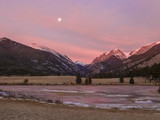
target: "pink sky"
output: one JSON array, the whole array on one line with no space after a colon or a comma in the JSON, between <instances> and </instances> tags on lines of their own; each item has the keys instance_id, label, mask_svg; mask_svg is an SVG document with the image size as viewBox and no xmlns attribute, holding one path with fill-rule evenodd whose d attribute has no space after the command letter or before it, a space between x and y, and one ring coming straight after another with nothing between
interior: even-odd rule
<instances>
[{"instance_id":1,"label":"pink sky","mask_svg":"<svg viewBox=\"0 0 160 120\"><path fill-rule=\"evenodd\" d=\"M0 37L7 37L21 43L28 44L35 43L50 47L51 48L62 54L65 54L69 57L74 61L78 60L89 63L96 57L105 52L114 49L118 48L128 52L141 46L146 44L160 40L160 6L160 0L36 0L0 0ZM62 22L58 22L57 20L60 16L62 18Z\"/></svg>"}]
</instances>

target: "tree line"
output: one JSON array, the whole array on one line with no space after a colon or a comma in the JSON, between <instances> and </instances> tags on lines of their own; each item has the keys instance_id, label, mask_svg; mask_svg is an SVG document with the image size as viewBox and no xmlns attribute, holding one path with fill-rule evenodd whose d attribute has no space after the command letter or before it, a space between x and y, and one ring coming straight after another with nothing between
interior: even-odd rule
<instances>
[{"instance_id":1,"label":"tree line","mask_svg":"<svg viewBox=\"0 0 160 120\"><path fill-rule=\"evenodd\" d=\"M97 74L92 77L97 78L119 78L123 76L124 77L143 77L147 80L151 81L154 80L156 82L160 82L160 64L154 63L156 64L154 64L151 66L147 66L143 68L137 68L129 71L129 70L122 73L115 73L111 72L103 73L105 72Z\"/></svg>"}]
</instances>

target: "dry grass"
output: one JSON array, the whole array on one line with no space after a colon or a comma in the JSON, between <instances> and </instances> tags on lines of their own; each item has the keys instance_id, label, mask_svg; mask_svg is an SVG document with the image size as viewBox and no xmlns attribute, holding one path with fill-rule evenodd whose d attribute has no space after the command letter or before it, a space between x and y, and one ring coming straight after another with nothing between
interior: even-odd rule
<instances>
[{"instance_id":1,"label":"dry grass","mask_svg":"<svg viewBox=\"0 0 160 120\"><path fill-rule=\"evenodd\" d=\"M130 78L124 78L124 83L120 83L119 80L119 78L105 78L99 79L101 78L97 78L92 80L93 84L109 84L110 85L112 84L116 85L114 84L119 85L128 85L130 80ZM148 83L150 82L145 83L145 79L141 77L135 77L134 80L136 85L154 85L154 83Z\"/></svg>"},{"instance_id":2,"label":"dry grass","mask_svg":"<svg viewBox=\"0 0 160 120\"><path fill-rule=\"evenodd\" d=\"M43 84L56 84L71 83L75 83L75 76L14 76L10 77L0 77L0 83L14 83L12 84L17 83L23 83L24 81L24 79L28 79L29 80L28 83L31 84L29 83L34 84L40 84L38 83Z\"/></svg>"},{"instance_id":3,"label":"dry grass","mask_svg":"<svg viewBox=\"0 0 160 120\"><path fill-rule=\"evenodd\" d=\"M76 77L74 76L15 76L7 77L1 76L0 78L0 82L1 86L3 84L19 84L23 83L25 79L29 79L28 84L37 84L41 85L39 84L46 85L62 84L66 85L64 84L75 84L75 81ZM123 84L119 82L119 78L96 78L92 79L92 84L97 85L104 85L102 84L111 85L128 85L129 83L129 79L131 78L124 78L124 82ZM135 80L135 84L138 85L154 85L154 83L148 83L150 82L145 83L145 79L140 77L135 77L134 80ZM82 78L82 83L84 84L85 82L85 78Z\"/></svg>"},{"instance_id":4,"label":"dry grass","mask_svg":"<svg viewBox=\"0 0 160 120\"><path fill-rule=\"evenodd\" d=\"M73 107L65 106L60 104L57 105L45 104L29 101L21 101L4 99L0 99L0 120L159 120L160 116L160 113L157 111L148 111L134 110L130 110L120 111L116 109L105 110L101 109L89 108Z\"/></svg>"}]
</instances>

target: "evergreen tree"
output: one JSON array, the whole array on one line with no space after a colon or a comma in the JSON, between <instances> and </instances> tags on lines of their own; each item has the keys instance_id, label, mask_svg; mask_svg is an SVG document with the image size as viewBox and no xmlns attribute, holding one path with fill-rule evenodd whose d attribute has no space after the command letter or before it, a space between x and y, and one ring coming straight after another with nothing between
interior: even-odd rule
<instances>
[{"instance_id":1,"label":"evergreen tree","mask_svg":"<svg viewBox=\"0 0 160 120\"><path fill-rule=\"evenodd\" d=\"M134 84L134 79L135 78L131 77L129 82L131 83L129 84Z\"/></svg>"},{"instance_id":2,"label":"evergreen tree","mask_svg":"<svg viewBox=\"0 0 160 120\"><path fill-rule=\"evenodd\" d=\"M79 72L76 77L76 82L77 84L81 84L82 82L81 76Z\"/></svg>"},{"instance_id":3,"label":"evergreen tree","mask_svg":"<svg viewBox=\"0 0 160 120\"><path fill-rule=\"evenodd\" d=\"M88 85L89 83L89 77L90 76L86 75L85 84Z\"/></svg>"},{"instance_id":4,"label":"evergreen tree","mask_svg":"<svg viewBox=\"0 0 160 120\"><path fill-rule=\"evenodd\" d=\"M124 83L124 78L122 77L120 77L119 81L121 82L119 83Z\"/></svg>"},{"instance_id":5,"label":"evergreen tree","mask_svg":"<svg viewBox=\"0 0 160 120\"><path fill-rule=\"evenodd\" d=\"M92 79L90 75L89 78L89 84L92 84Z\"/></svg>"}]
</instances>

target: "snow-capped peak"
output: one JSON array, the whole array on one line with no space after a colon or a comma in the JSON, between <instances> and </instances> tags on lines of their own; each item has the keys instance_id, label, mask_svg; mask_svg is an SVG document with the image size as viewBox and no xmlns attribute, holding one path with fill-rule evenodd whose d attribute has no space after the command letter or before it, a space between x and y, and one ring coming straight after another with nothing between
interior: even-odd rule
<instances>
[{"instance_id":1,"label":"snow-capped peak","mask_svg":"<svg viewBox=\"0 0 160 120\"><path fill-rule=\"evenodd\" d=\"M92 64L96 63L103 62L109 58L110 57L114 55L116 57L120 59L125 59L126 57L125 53L121 50L119 49L115 49L113 50L109 51L111 52L106 52L101 55L100 56L95 58L92 62Z\"/></svg>"},{"instance_id":2,"label":"snow-capped peak","mask_svg":"<svg viewBox=\"0 0 160 120\"><path fill-rule=\"evenodd\" d=\"M108 55L109 55L109 57L113 55L117 57L117 58L124 59L126 58L126 56L124 52L122 50L118 49L113 49L115 50L111 50Z\"/></svg>"},{"instance_id":3,"label":"snow-capped peak","mask_svg":"<svg viewBox=\"0 0 160 120\"><path fill-rule=\"evenodd\" d=\"M134 50L129 53L130 56L134 55L138 55L142 54L146 52L154 46L160 44L160 41L156 41L158 42L151 43L141 47L141 48Z\"/></svg>"},{"instance_id":4,"label":"snow-capped peak","mask_svg":"<svg viewBox=\"0 0 160 120\"><path fill-rule=\"evenodd\" d=\"M33 43L29 45L31 47L35 49L41 50L44 51L49 52L53 54L59 58L57 60L61 62L63 62L61 63L65 66L67 66L67 64L71 65L72 67L73 65L76 70L78 68L75 67L75 63L73 63L73 62L70 58L65 55L62 55L54 50L50 48L40 45L36 44L37 43Z\"/></svg>"},{"instance_id":5,"label":"snow-capped peak","mask_svg":"<svg viewBox=\"0 0 160 120\"><path fill-rule=\"evenodd\" d=\"M60 54L54 50L44 46L36 44L37 43L33 43L29 45L31 47L35 49L39 49L40 50L49 52L57 56L58 58L60 55Z\"/></svg>"},{"instance_id":6,"label":"snow-capped peak","mask_svg":"<svg viewBox=\"0 0 160 120\"><path fill-rule=\"evenodd\" d=\"M75 61L74 63L78 65L84 66L88 64L87 63L79 61Z\"/></svg>"}]
</instances>

